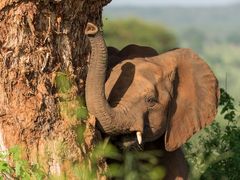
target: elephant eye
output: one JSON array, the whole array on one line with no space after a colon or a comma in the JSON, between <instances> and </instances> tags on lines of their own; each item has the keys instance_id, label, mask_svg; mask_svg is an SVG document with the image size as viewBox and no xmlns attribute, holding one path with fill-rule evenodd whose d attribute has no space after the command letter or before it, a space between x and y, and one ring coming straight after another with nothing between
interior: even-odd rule
<instances>
[{"instance_id":1,"label":"elephant eye","mask_svg":"<svg viewBox=\"0 0 240 180\"><path fill-rule=\"evenodd\" d=\"M153 107L158 101L156 97L146 97L146 99L145 100L149 107Z\"/></svg>"}]
</instances>

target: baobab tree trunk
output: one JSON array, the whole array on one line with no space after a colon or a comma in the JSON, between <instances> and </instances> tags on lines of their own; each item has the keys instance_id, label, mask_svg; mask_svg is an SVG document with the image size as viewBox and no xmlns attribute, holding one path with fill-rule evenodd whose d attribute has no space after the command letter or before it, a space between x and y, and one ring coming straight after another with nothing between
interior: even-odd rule
<instances>
[{"instance_id":1,"label":"baobab tree trunk","mask_svg":"<svg viewBox=\"0 0 240 180\"><path fill-rule=\"evenodd\" d=\"M94 122L88 124L87 117L86 108L84 104L84 88L87 70L87 61L90 50L89 43L85 37L84 30L86 23L90 21L101 26L101 20L102 8L112 0L1 0L0 3L0 149L5 150L17 145L21 147L24 151L23 155L30 163L40 163L49 174L54 174L59 175L68 169L69 164L81 162L85 154L92 148L93 144L94 138L98 138L95 131ZM84 137L81 137L81 132L85 126Z\"/></svg>"}]
</instances>

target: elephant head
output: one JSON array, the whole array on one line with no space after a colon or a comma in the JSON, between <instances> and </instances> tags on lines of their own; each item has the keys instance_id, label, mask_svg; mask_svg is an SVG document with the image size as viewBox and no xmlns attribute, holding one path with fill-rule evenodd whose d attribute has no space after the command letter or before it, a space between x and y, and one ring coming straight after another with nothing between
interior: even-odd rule
<instances>
[{"instance_id":1,"label":"elephant head","mask_svg":"<svg viewBox=\"0 0 240 180\"><path fill-rule=\"evenodd\" d=\"M165 134L165 147L167 151L172 151L178 148L190 138L195 133L213 121L217 111L219 92L217 80L210 68L202 59L189 49L179 49L159 55L142 57L136 56L129 60L125 60L113 68L109 77L105 84L105 78L107 62L107 52L102 33L97 28L94 24L88 23L86 31L91 43L92 51L86 84L86 98L87 106L90 112L97 117L101 130L109 135L117 135L133 133L137 133L138 143L154 141Z\"/></svg>"}]
</instances>

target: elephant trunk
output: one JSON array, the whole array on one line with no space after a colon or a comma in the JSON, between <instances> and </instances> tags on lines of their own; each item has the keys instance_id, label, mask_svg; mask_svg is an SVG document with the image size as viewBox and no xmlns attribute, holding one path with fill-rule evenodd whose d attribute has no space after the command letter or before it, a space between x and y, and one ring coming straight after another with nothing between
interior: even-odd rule
<instances>
[{"instance_id":1,"label":"elephant trunk","mask_svg":"<svg viewBox=\"0 0 240 180\"><path fill-rule=\"evenodd\" d=\"M100 124L100 127L105 133L113 135L122 134L129 132L131 127L130 121L126 118L126 114L120 110L116 108L112 108L109 104L106 99L105 92L105 80L107 64L107 51L104 39L103 38L102 32L97 30L97 32L89 34L85 32L87 34L90 41L92 50L90 59L90 63L87 76L86 85L86 99L87 107L90 113L94 115L98 120Z\"/></svg>"}]
</instances>

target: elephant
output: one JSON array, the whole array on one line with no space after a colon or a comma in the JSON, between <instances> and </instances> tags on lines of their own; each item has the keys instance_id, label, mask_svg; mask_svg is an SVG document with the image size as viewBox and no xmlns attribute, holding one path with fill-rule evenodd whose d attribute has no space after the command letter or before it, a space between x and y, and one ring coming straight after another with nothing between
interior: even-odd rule
<instances>
[{"instance_id":1,"label":"elephant","mask_svg":"<svg viewBox=\"0 0 240 180\"><path fill-rule=\"evenodd\" d=\"M113 137L131 137L129 143L131 145L136 142L144 147L144 149L160 148L164 149L167 158L162 163L172 172L166 172L168 179L173 179L179 177L186 179L187 175L186 170L181 170L181 166L177 167L177 172L171 178L171 173L174 174L171 170L171 165L167 165L169 162L169 158L177 161L182 158L184 169L188 169L180 147L198 131L211 123L216 115L219 98L219 91L218 82L214 74L208 65L195 53L191 50L182 48L170 51L159 55L155 50L150 52L142 47L134 45L127 47L120 51L115 51L113 56L108 57L107 48L103 37L103 33L97 26L92 23L87 23L85 32L90 42L92 48L89 67L86 82L85 94L87 107L90 113L94 115L97 119L97 125L102 132ZM109 76L106 81L107 65L107 59L111 60L114 56L118 58L114 66L110 68Z\"/></svg>"},{"instance_id":2,"label":"elephant","mask_svg":"<svg viewBox=\"0 0 240 180\"><path fill-rule=\"evenodd\" d=\"M130 135L122 135L112 138L111 142L122 150L139 150L143 149L150 152L160 150L161 155L158 159L158 166L160 165L164 167L166 171L164 179L166 180L181 179L187 179L188 177L189 167L187 161L184 156L184 154L181 148L179 148L174 151L170 152L166 151L164 147L164 141L163 136L155 141L146 143L145 142L144 147L139 147L134 138L128 136ZM139 57L148 57L157 56L158 54L156 50L150 47L135 45L137 44L131 44L124 47L121 51L113 47L107 47L108 57L107 75L107 80L111 71L114 66L126 59L131 59ZM118 161L111 161L111 160L107 162L114 163L112 162L118 163ZM175 50L174 48L169 51Z\"/></svg>"}]
</instances>

